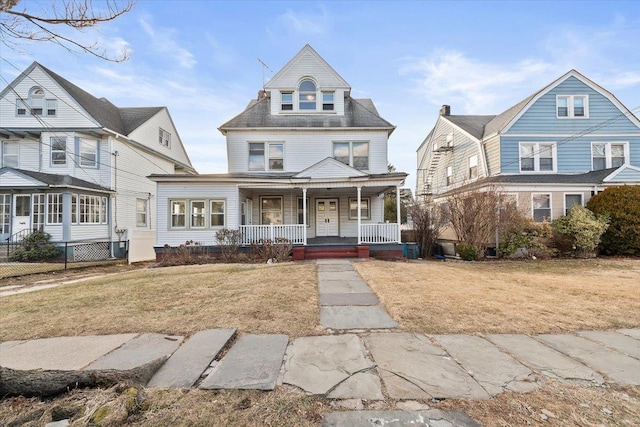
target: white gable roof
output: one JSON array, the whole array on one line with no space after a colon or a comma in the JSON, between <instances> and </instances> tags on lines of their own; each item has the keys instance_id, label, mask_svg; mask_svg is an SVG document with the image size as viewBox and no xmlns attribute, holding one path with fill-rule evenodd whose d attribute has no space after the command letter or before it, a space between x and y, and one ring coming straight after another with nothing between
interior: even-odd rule
<instances>
[{"instance_id":1,"label":"white gable roof","mask_svg":"<svg viewBox=\"0 0 640 427\"><path fill-rule=\"evenodd\" d=\"M628 165L624 165L619 168L606 177L603 181L610 183L636 183L640 182L640 168L634 166Z\"/></svg>"},{"instance_id":2,"label":"white gable roof","mask_svg":"<svg viewBox=\"0 0 640 427\"><path fill-rule=\"evenodd\" d=\"M328 157L296 174L292 178L339 178L360 177L367 176L367 174L359 170L353 168L333 158Z\"/></svg>"},{"instance_id":3,"label":"white gable roof","mask_svg":"<svg viewBox=\"0 0 640 427\"><path fill-rule=\"evenodd\" d=\"M299 81L306 76L313 77L320 88L328 88L350 90L350 85L319 55L311 46L307 44L280 70L265 84L265 89L269 90L274 89L292 89L297 86Z\"/></svg>"}]
</instances>

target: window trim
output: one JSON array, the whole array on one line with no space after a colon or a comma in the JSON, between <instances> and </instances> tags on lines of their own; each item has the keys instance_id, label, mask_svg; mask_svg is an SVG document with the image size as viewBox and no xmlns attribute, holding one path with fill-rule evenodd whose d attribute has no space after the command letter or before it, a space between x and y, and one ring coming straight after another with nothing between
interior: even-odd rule
<instances>
[{"instance_id":1,"label":"window trim","mask_svg":"<svg viewBox=\"0 0 640 427\"><path fill-rule=\"evenodd\" d=\"M189 202L189 229L201 230L207 228L207 201L204 199L190 199ZM195 216L193 211L194 203L202 203L202 213ZM202 215L202 225L198 226L194 225L194 219Z\"/></svg>"},{"instance_id":2,"label":"window trim","mask_svg":"<svg viewBox=\"0 0 640 427\"><path fill-rule=\"evenodd\" d=\"M357 220L357 197L348 197L348 220ZM361 214L361 219L366 220L371 220L371 197L361 197L361 213L363 208L362 202L366 201L367 205L367 212L368 212L366 216ZM352 202L356 203L356 209L355 216L352 212L351 204Z\"/></svg>"},{"instance_id":3,"label":"window trim","mask_svg":"<svg viewBox=\"0 0 640 427\"><path fill-rule=\"evenodd\" d=\"M548 174L557 173L557 143L554 141L519 141L518 147L519 173ZM522 159L527 157L522 157L521 151L523 145L533 145L534 170L522 170ZM551 145L552 161L552 170L540 170L540 161L541 145Z\"/></svg>"},{"instance_id":4,"label":"window trim","mask_svg":"<svg viewBox=\"0 0 640 427\"><path fill-rule=\"evenodd\" d=\"M47 99L45 98L44 108L46 111L46 116L49 117L57 117L58 107L58 100L56 99ZM49 109L49 103L51 102L54 104L53 109ZM51 110L53 110L53 114L49 114Z\"/></svg>"},{"instance_id":5,"label":"window trim","mask_svg":"<svg viewBox=\"0 0 640 427\"><path fill-rule=\"evenodd\" d=\"M298 102L298 111L305 112L311 112L318 111L318 85L316 81L310 77L307 76L302 78L299 82L297 86L298 94L297 98ZM313 91L308 90L302 91L301 86L306 82L310 82L315 86ZM305 104L307 103L311 104L313 102L314 105L313 108L302 108L301 104ZM309 100L303 101L302 98L304 96L313 96L313 101Z\"/></svg>"},{"instance_id":6,"label":"window trim","mask_svg":"<svg viewBox=\"0 0 640 427\"><path fill-rule=\"evenodd\" d=\"M584 193L580 192L567 192L563 193L563 205L564 203L563 209L564 215L567 215L568 213L567 201L566 197L569 196L580 196L580 205L584 207Z\"/></svg>"},{"instance_id":7,"label":"window trim","mask_svg":"<svg viewBox=\"0 0 640 427\"><path fill-rule=\"evenodd\" d=\"M183 230L187 229L187 212L188 200L184 199L169 199L168 208L169 206L169 220L168 225L170 230ZM174 214L174 204L182 204L184 208L182 213L178 213ZM175 225L173 220L174 216L177 218L184 217L184 225Z\"/></svg>"},{"instance_id":8,"label":"window trim","mask_svg":"<svg viewBox=\"0 0 640 427\"><path fill-rule=\"evenodd\" d=\"M286 170L286 166L285 162L286 156L286 145L284 141L247 141L247 170L254 172L282 172ZM251 168L251 144L257 145L262 143L263 168ZM270 156L270 150L271 145L282 145L282 169L271 169L270 166L271 160L278 160L279 158L275 157L272 159Z\"/></svg>"},{"instance_id":9,"label":"window trim","mask_svg":"<svg viewBox=\"0 0 640 427\"><path fill-rule=\"evenodd\" d=\"M136 198L136 227L148 227L148 199L142 198ZM143 215L144 221L140 221L140 215ZM140 202L142 202L142 208L144 209L140 210Z\"/></svg>"},{"instance_id":10,"label":"window trim","mask_svg":"<svg viewBox=\"0 0 640 427\"><path fill-rule=\"evenodd\" d=\"M0 196L0 234L9 234L11 230L10 229L12 213L11 212L11 194L7 193L2 193Z\"/></svg>"},{"instance_id":11,"label":"window trim","mask_svg":"<svg viewBox=\"0 0 640 427\"><path fill-rule=\"evenodd\" d=\"M99 165L99 141L80 137L77 137L77 142L76 147L78 160L77 167L84 168L98 169ZM84 156L88 153L83 150L83 146L87 146L93 148L94 152L94 158L91 165L82 163L88 159Z\"/></svg>"},{"instance_id":12,"label":"window trim","mask_svg":"<svg viewBox=\"0 0 640 427\"><path fill-rule=\"evenodd\" d=\"M448 165L446 168L445 173L445 184L447 187L453 185L454 181L453 180L453 167L452 165Z\"/></svg>"},{"instance_id":13,"label":"window trim","mask_svg":"<svg viewBox=\"0 0 640 427\"><path fill-rule=\"evenodd\" d=\"M333 140L332 143L332 151L331 153L333 158L355 169L362 171L369 171L371 164L370 145L370 141L360 140ZM354 156L354 144L367 144L367 168L360 168L355 166L354 159L359 156ZM348 144L348 151L349 163L345 163L337 159L337 157L335 154L335 150L336 144Z\"/></svg>"},{"instance_id":14,"label":"window trim","mask_svg":"<svg viewBox=\"0 0 640 427\"><path fill-rule=\"evenodd\" d=\"M260 196L260 216L259 214L260 225L269 225L272 223L266 224L263 223L263 200L266 199L279 199L280 201L280 211L282 219L282 223L280 224L285 224L284 215L284 198L285 197L276 195L274 196ZM276 225L281 225L279 224L273 224Z\"/></svg>"},{"instance_id":15,"label":"window trim","mask_svg":"<svg viewBox=\"0 0 640 427\"><path fill-rule=\"evenodd\" d=\"M536 196L548 196L549 204L549 208L543 208L549 210L549 216L547 217L549 222L553 220L553 208L552 193L547 193L538 192L534 193L531 193L531 218L536 222L544 222L544 218L543 221L536 221L535 216L535 211L534 200Z\"/></svg>"},{"instance_id":16,"label":"window trim","mask_svg":"<svg viewBox=\"0 0 640 427\"><path fill-rule=\"evenodd\" d=\"M594 171L604 169L595 169L594 165L593 146L596 145L605 145L605 169L613 168L612 163L613 158L611 155L611 145L623 145L624 149L624 161L622 165L616 167L624 166L629 164L630 154L629 141L592 141L590 146L591 170Z\"/></svg>"},{"instance_id":17,"label":"window trim","mask_svg":"<svg viewBox=\"0 0 640 427\"><path fill-rule=\"evenodd\" d=\"M293 111L294 107L294 91L281 91L280 94L280 111L284 111L289 112ZM285 101L284 99L285 95L291 96L290 97L290 101L286 102ZM290 108L285 108L285 106L289 107Z\"/></svg>"},{"instance_id":18,"label":"window trim","mask_svg":"<svg viewBox=\"0 0 640 427\"><path fill-rule=\"evenodd\" d=\"M209 207L208 217L209 219L209 227L213 229L222 228L226 227L227 221L226 222L227 214L227 208L226 199L209 199L208 207ZM222 203L222 213L215 212L215 215L222 215L222 225L214 225L212 219L214 213L212 209L212 203Z\"/></svg>"},{"instance_id":19,"label":"window trim","mask_svg":"<svg viewBox=\"0 0 640 427\"><path fill-rule=\"evenodd\" d=\"M7 140L1 142L0 150L1 149L0 167L10 167L19 168L20 162L20 141ZM5 159L6 153L6 145L15 145L17 149L17 153L10 155L16 157L15 166L7 166Z\"/></svg>"},{"instance_id":20,"label":"window trim","mask_svg":"<svg viewBox=\"0 0 640 427\"><path fill-rule=\"evenodd\" d=\"M555 111L557 119L589 119L589 94L577 95L557 94L556 97ZM575 102L574 102L576 98L580 98L584 99L584 116L576 116L575 113ZM558 103L559 99L567 99L567 116L562 116L558 114Z\"/></svg>"},{"instance_id":21,"label":"window trim","mask_svg":"<svg viewBox=\"0 0 640 427\"><path fill-rule=\"evenodd\" d=\"M170 148L171 148L171 133L167 131L160 127L159 128L159 144L165 147Z\"/></svg>"},{"instance_id":22,"label":"window trim","mask_svg":"<svg viewBox=\"0 0 640 427\"><path fill-rule=\"evenodd\" d=\"M327 91L321 91L322 101L322 111L324 112L331 111L331 112L335 111L335 91L331 91L325 90ZM330 95L331 97L331 102L325 101L325 95L329 96Z\"/></svg>"},{"instance_id":23,"label":"window trim","mask_svg":"<svg viewBox=\"0 0 640 427\"><path fill-rule=\"evenodd\" d=\"M63 200L62 193L47 193L46 198L46 225L61 225L63 222ZM51 209L54 204L58 207L55 209ZM53 201L55 195L57 200ZM53 218L53 215L57 216L58 218Z\"/></svg>"},{"instance_id":24,"label":"window trim","mask_svg":"<svg viewBox=\"0 0 640 427\"><path fill-rule=\"evenodd\" d=\"M50 167L63 167L67 165L67 158L68 154L67 147L67 137L59 137L50 137ZM55 163L53 158L55 153L64 153L64 163ZM60 142L64 142L64 149L60 150L61 149L54 150L54 141Z\"/></svg>"},{"instance_id":25,"label":"window trim","mask_svg":"<svg viewBox=\"0 0 640 427\"><path fill-rule=\"evenodd\" d=\"M473 180L477 179L479 175L478 172L478 155L476 154L471 156L468 159L468 178L469 180ZM475 165L472 165L472 159L475 159ZM473 170L475 167L475 175L474 177Z\"/></svg>"},{"instance_id":26,"label":"window trim","mask_svg":"<svg viewBox=\"0 0 640 427\"><path fill-rule=\"evenodd\" d=\"M106 213L107 209L107 198L103 196L99 196L88 194L77 194L75 193L71 195L72 200L71 207L71 220L72 224L83 225L103 225L108 223L108 217ZM80 212L82 205L85 205L85 213Z\"/></svg>"}]
</instances>

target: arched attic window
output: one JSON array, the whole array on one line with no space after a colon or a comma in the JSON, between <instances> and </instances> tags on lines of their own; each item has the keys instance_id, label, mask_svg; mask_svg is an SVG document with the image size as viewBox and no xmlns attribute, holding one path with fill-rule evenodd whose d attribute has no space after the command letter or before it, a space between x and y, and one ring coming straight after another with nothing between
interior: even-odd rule
<instances>
[{"instance_id":1,"label":"arched attic window","mask_svg":"<svg viewBox=\"0 0 640 427\"><path fill-rule=\"evenodd\" d=\"M302 80L299 86L299 110L316 110L316 100L317 96L316 87L315 83L312 80L306 79Z\"/></svg>"},{"instance_id":2,"label":"arched attic window","mask_svg":"<svg viewBox=\"0 0 640 427\"><path fill-rule=\"evenodd\" d=\"M33 87L29 92L28 104L29 104L31 115L42 115L44 107L44 92L42 88L38 87Z\"/></svg>"}]
</instances>

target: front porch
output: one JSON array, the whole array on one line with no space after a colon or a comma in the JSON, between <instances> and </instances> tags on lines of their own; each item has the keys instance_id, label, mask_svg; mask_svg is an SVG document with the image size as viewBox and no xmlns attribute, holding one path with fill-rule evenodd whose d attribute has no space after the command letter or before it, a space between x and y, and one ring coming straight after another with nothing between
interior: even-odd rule
<instances>
[{"instance_id":1,"label":"front porch","mask_svg":"<svg viewBox=\"0 0 640 427\"><path fill-rule=\"evenodd\" d=\"M258 225L241 225L239 228L243 245L248 245L261 240L268 240L275 241L278 239L285 239L289 241L294 245L312 245L345 244L357 245L368 244L379 244L400 243L400 226L396 223L386 223L369 224L360 224L358 237L324 236L307 237L307 231L308 227L304 224L280 224Z\"/></svg>"}]
</instances>

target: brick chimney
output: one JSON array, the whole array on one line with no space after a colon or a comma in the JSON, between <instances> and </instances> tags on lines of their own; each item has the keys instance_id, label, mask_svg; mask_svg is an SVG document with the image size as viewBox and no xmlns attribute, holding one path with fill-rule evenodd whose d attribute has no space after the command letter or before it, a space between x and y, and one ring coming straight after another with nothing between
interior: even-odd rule
<instances>
[{"instance_id":1,"label":"brick chimney","mask_svg":"<svg viewBox=\"0 0 640 427\"><path fill-rule=\"evenodd\" d=\"M260 100L267 97L267 92L264 90L259 90L257 99Z\"/></svg>"},{"instance_id":2,"label":"brick chimney","mask_svg":"<svg viewBox=\"0 0 640 427\"><path fill-rule=\"evenodd\" d=\"M441 116L450 116L450 112L451 108L450 105L443 105L440 110L439 113Z\"/></svg>"}]
</instances>

